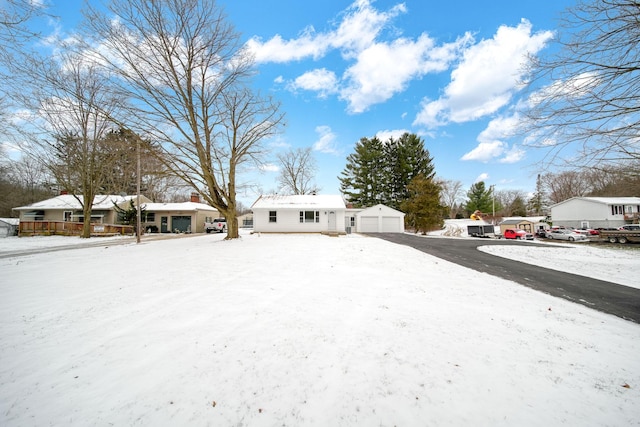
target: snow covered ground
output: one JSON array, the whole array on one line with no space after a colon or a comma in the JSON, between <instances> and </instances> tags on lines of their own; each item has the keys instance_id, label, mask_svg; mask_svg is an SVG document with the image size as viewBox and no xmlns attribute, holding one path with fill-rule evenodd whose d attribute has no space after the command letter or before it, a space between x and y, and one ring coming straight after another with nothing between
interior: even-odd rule
<instances>
[{"instance_id":1,"label":"snow covered ground","mask_svg":"<svg viewBox=\"0 0 640 427\"><path fill-rule=\"evenodd\" d=\"M0 259L0 426L42 425L351 426L355 425L504 426L619 426L638 425L640 418L640 325L541 293L499 278L469 270L412 249L367 236L351 235L335 238L317 235L245 235L231 242L215 234L163 240L100 239L101 246ZM564 270L595 277L593 271L608 268L606 280L631 286L640 263L636 250L615 252L577 243L564 248L542 244L538 247L484 248L500 256L551 259ZM20 249L70 245L81 238L0 238L0 255Z\"/></svg>"}]
</instances>

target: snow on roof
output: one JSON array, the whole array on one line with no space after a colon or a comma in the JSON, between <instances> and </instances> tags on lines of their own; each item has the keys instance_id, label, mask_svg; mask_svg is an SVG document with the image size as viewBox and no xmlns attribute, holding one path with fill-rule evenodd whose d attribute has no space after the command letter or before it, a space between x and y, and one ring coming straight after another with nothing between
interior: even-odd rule
<instances>
[{"instance_id":1,"label":"snow on roof","mask_svg":"<svg viewBox=\"0 0 640 427\"><path fill-rule=\"evenodd\" d=\"M149 212L170 211L213 211L217 212L217 209L206 204L194 202L183 202L181 203L145 203L141 204L142 208Z\"/></svg>"},{"instance_id":2,"label":"snow on roof","mask_svg":"<svg viewBox=\"0 0 640 427\"><path fill-rule=\"evenodd\" d=\"M67 194L65 195L60 195L50 199L45 200L21 207L13 208L16 210L34 210L57 209L82 209L81 205L75 196ZM95 195L92 207L94 209L103 209L107 210L112 209L114 203L119 204L136 198L136 195L127 195L123 196L119 195ZM81 200L83 200L83 196L76 196Z\"/></svg>"},{"instance_id":3,"label":"snow on roof","mask_svg":"<svg viewBox=\"0 0 640 427\"><path fill-rule=\"evenodd\" d=\"M341 195L261 195L252 205L251 209L290 209L311 208L334 209L345 209L346 207L343 199Z\"/></svg>"},{"instance_id":4,"label":"snow on roof","mask_svg":"<svg viewBox=\"0 0 640 427\"><path fill-rule=\"evenodd\" d=\"M569 201L578 199L592 202L597 203L609 205L636 205L640 204L640 197L574 197L552 205L551 207L560 205L561 204L569 202Z\"/></svg>"},{"instance_id":5,"label":"snow on roof","mask_svg":"<svg viewBox=\"0 0 640 427\"><path fill-rule=\"evenodd\" d=\"M19 225L20 221L19 218L0 218L0 221L11 225L15 226Z\"/></svg>"}]
</instances>

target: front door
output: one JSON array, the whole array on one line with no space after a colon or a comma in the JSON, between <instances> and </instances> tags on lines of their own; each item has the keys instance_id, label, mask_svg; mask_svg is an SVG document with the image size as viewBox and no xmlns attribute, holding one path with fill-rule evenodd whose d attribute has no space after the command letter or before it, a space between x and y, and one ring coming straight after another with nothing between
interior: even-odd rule
<instances>
[{"instance_id":1,"label":"front door","mask_svg":"<svg viewBox=\"0 0 640 427\"><path fill-rule=\"evenodd\" d=\"M328 230L331 231L336 231L336 215L335 211L331 211L329 212L328 221Z\"/></svg>"},{"instance_id":2,"label":"front door","mask_svg":"<svg viewBox=\"0 0 640 427\"><path fill-rule=\"evenodd\" d=\"M161 219L161 233L167 233L168 231L168 217L166 216L162 216Z\"/></svg>"}]
</instances>

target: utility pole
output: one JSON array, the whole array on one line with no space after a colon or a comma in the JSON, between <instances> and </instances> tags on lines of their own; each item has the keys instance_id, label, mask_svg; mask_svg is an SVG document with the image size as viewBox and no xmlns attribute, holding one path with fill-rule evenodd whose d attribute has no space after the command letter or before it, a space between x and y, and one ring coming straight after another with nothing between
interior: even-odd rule
<instances>
[{"instance_id":1,"label":"utility pole","mask_svg":"<svg viewBox=\"0 0 640 427\"><path fill-rule=\"evenodd\" d=\"M141 218L140 195L140 174L141 169L140 148L140 138L136 135L136 146L137 168L137 176L136 183L137 187L136 214L136 243L139 244L141 240Z\"/></svg>"}]
</instances>

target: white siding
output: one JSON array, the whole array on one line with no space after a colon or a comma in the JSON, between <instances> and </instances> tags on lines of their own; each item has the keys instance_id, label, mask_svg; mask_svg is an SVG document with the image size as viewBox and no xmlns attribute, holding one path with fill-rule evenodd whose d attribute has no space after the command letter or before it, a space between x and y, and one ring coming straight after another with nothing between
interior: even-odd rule
<instances>
[{"instance_id":1,"label":"white siding","mask_svg":"<svg viewBox=\"0 0 640 427\"><path fill-rule=\"evenodd\" d=\"M400 232L404 232L404 218L405 214L389 207L381 204L365 209L356 214L356 228L358 232L366 233L389 232L399 233Z\"/></svg>"},{"instance_id":2,"label":"white siding","mask_svg":"<svg viewBox=\"0 0 640 427\"><path fill-rule=\"evenodd\" d=\"M359 227L358 231L360 232L367 233L378 232L378 216L373 217L369 217L361 216L358 223Z\"/></svg>"},{"instance_id":3,"label":"white siding","mask_svg":"<svg viewBox=\"0 0 640 427\"><path fill-rule=\"evenodd\" d=\"M636 202L637 198L580 198L576 197L557 204L551 207L551 218L554 225L561 225L571 227L581 227L583 223L588 222L590 227L596 228L601 227L615 227L625 224L625 218L624 212L612 213L612 206L624 206L627 210L627 206L631 206L632 212L637 209Z\"/></svg>"},{"instance_id":4,"label":"white siding","mask_svg":"<svg viewBox=\"0 0 640 427\"><path fill-rule=\"evenodd\" d=\"M401 232L401 224L400 222L401 218L397 217L382 217L382 233L389 232L396 233Z\"/></svg>"},{"instance_id":5,"label":"white siding","mask_svg":"<svg viewBox=\"0 0 640 427\"><path fill-rule=\"evenodd\" d=\"M341 232L345 232L345 214L344 209L322 209L314 208L282 209L254 208L253 213L253 218L254 224L253 228L255 232L299 233L316 232L329 231L329 212L335 212L335 231ZM319 222L300 222L300 210L311 210L319 212ZM269 211L276 211L276 223L269 222Z\"/></svg>"}]
</instances>

